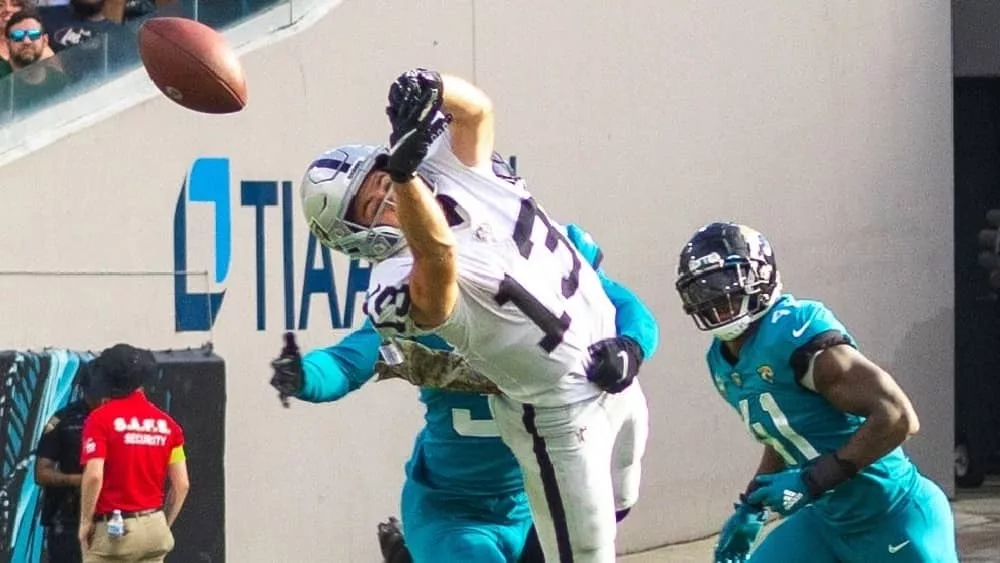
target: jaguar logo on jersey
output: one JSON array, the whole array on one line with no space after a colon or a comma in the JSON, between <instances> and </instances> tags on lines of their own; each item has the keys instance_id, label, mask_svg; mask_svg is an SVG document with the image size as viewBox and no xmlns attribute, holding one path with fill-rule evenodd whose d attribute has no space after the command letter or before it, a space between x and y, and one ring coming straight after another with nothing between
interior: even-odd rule
<instances>
[{"instance_id":1,"label":"jaguar logo on jersey","mask_svg":"<svg viewBox=\"0 0 1000 563\"><path fill-rule=\"evenodd\" d=\"M333 329L352 327L355 314L355 295L364 293L369 282L370 267L355 260L350 260L345 286L338 292L331 250L318 243L303 225L293 225L293 180L240 180L238 184L239 210L235 210L232 202L231 159L223 157L203 157L195 160L182 183L174 214L175 331L207 331L214 326L226 295L225 284L230 277L232 244L254 244L256 287L256 330L267 331L266 304L266 267L281 268L283 283L283 330L302 330L308 328L310 305L313 296L325 297ZM194 291L189 284L189 243L204 245L210 241L188 241L188 208L201 205L212 205L213 228L211 242L214 255L210 275L214 290ZM266 212L276 206L281 217L281 251L279 256L268 257ZM246 232L233 232L233 213L253 214L254 227ZM308 234L304 256L296 256L294 242L297 233ZM295 263L303 264L301 286L295 287Z\"/></svg>"},{"instance_id":2,"label":"jaguar logo on jersey","mask_svg":"<svg viewBox=\"0 0 1000 563\"><path fill-rule=\"evenodd\" d=\"M773 379L774 375L773 369L768 365L762 365L757 368L757 372L761 379L769 383L773 383Z\"/></svg>"}]
</instances>

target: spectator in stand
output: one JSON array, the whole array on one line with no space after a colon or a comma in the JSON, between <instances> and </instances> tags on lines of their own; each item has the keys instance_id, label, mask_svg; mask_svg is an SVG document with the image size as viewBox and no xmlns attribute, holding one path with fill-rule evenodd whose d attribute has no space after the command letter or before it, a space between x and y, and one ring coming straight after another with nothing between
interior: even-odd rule
<instances>
[{"instance_id":1,"label":"spectator in stand","mask_svg":"<svg viewBox=\"0 0 1000 563\"><path fill-rule=\"evenodd\" d=\"M58 53L67 48L86 43L88 48L101 49L100 41L96 41L100 36L111 32L117 25L105 17L104 10L105 0L71 0L67 5L50 8L45 13L45 26L51 33L51 42L53 50Z\"/></svg>"},{"instance_id":2,"label":"spectator in stand","mask_svg":"<svg viewBox=\"0 0 1000 563\"><path fill-rule=\"evenodd\" d=\"M0 24L5 30L7 22L12 15L24 7L18 0L0 0ZM0 41L0 78L9 74L12 72L9 62L9 53L6 41Z\"/></svg>"},{"instance_id":3,"label":"spectator in stand","mask_svg":"<svg viewBox=\"0 0 1000 563\"><path fill-rule=\"evenodd\" d=\"M33 11L23 9L9 17L4 30L4 40L10 55L9 65L15 72L12 85L13 105L16 109L30 106L44 98L49 98L67 86L70 82L69 78L63 73L48 47L48 38L39 16Z\"/></svg>"},{"instance_id":4,"label":"spectator in stand","mask_svg":"<svg viewBox=\"0 0 1000 563\"><path fill-rule=\"evenodd\" d=\"M24 9L32 9L34 8L30 0L0 0L0 30L4 30L9 19L12 15ZM7 42L0 39L0 79L13 72L9 62L10 57ZM46 55L50 55L54 53L49 46L46 46L42 53Z\"/></svg>"}]
</instances>

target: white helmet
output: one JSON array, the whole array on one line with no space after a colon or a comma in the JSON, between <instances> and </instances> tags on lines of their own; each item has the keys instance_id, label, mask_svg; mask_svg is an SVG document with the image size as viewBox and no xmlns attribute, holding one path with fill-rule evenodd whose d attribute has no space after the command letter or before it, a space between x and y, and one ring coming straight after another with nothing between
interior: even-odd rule
<instances>
[{"instance_id":1,"label":"white helmet","mask_svg":"<svg viewBox=\"0 0 1000 563\"><path fill-rule=\"evenodd\" d=\"M396 227L361 225L344 219L351 203L368 174L377 164L382 165L389 151L385 146L365 145L344 145L321 154L308 168L300 186L300 196L306 221L311 231L321 244L354 258L377 262L389 257L406 245L402 231ZM391 205L387 194L375 214L374 225L385 206Z\"/></svg>"}]
</instances>

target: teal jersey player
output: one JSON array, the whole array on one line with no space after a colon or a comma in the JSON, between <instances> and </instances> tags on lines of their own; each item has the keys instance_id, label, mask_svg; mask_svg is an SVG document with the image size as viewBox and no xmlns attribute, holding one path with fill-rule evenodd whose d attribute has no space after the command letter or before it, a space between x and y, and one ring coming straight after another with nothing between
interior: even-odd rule
<instances>
[{"instance_id":1,"label":"teal jersey player","mask_svg":"<svg viewBox=\"0 0 1000 563\"><path fill-rule=\"evenodd\" d=\"M682 251L676 286L686 311L701 329L715 335L706 355L710 374L718 393L741 417L749 434L766 447L758 471L722 531L716 550L716 561L840 563L917 562L957 562L953 516L941 488L920 474L900 446L919 426L910 402L891 376L862 355L854 338L828 308L818 301L800 300L782 291L772 248L762 234L742 225L715 222L698 230ZM784 521L749 554L763 524L766 508L784 517Z\"/></svg>"},{"instance_id":2,"label":"teal jersey player","mask_svg":"<svg viewBox=\"0 0 1000 563\"><path fill-rule=\"evenodd\" d=\"M421 385L418 396L425 406L424 425L416 437L413 450L405 468L406 478L401 496L402 523L405 549L385 555L390 563L413 560L417 563L448 560L475 563L543 561L536 540L524 547L533 526L520 468L511 451L501 440L491 416L486 394L446 390ZM297 382L286 361L295 354L284 354L277 362L274 386L280 391L315 403L337 401L375 377L382 341L369 321L334 346L311 351L300 358L301 374ZM652 356L658 344L658 327L649 310L631 291L606 276L599 267L601 252L590 236L575 225L567 225L567 236L583 257L597 269L606 293L616 308L616 322L619 336L636 342L645 360ZM431 350L450 350L449 346L437 336L421 336L412 340ZM385 552L395 548L383 546Z\"/></svg>"}]
</instances>

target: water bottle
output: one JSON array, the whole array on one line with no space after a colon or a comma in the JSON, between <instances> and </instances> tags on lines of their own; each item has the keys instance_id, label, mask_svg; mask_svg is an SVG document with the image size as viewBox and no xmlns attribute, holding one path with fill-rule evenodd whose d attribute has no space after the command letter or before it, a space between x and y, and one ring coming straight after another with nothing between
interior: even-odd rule
<instances>
[{"instance_id":1,"label":"water bottle","mask_svg":"<svg viewBox=\"0 0 1000 563\"><path fill-rule=\"evenodd\" d=\"M117 509L115 509L107 523L107 532L109 537L114 538L118 538L124 536L125 532L124 522L121 511Z\"/></svg>"}]
</instances>

